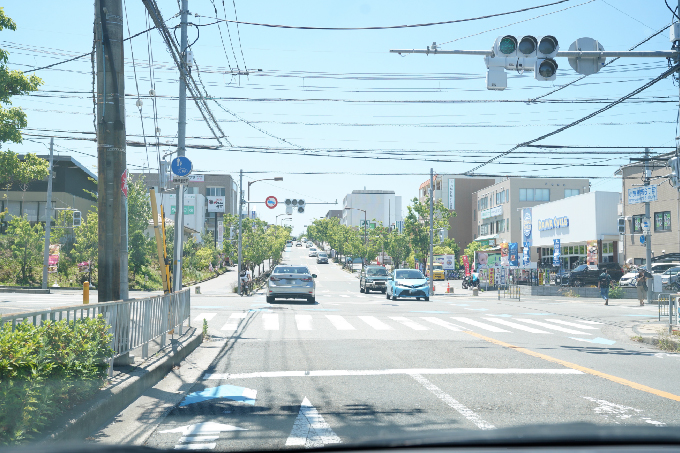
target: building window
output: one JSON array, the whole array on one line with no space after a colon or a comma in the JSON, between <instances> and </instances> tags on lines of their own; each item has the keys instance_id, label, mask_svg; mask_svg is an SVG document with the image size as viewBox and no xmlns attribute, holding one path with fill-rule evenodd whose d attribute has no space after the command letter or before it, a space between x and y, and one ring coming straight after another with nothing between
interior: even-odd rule
<instances>
[{"instance_id":1,"label":"building window","mask_svg":"<svg viewBox=\"0 0 680 453\"><path fill-rule=\"evenodd\" d=\"M506 231L510 232L510 219L508 219L510 218L506 219Z\"/></svg>"},{"instance_id":2,"label":"building window","mask_svg":"<svg viewBox=\"0 0 680 453\"><path fill-rule=\"evenodd\" d=\"M644 216L642 215L637 215L633 216L633 233L642 233L642 230L641 223Z\"/></svg>"},{"instance_id":3,"label":"building window","mask_svg":"<svg viewBox=\"0 0 680 453\"><path fill-rule=\"evenodd\" d=\"M565 189L564 192L564 196L565 198L578 195L580 194L580 190L578 189Z\"/></svg>"},{"instance_id":4,"label":"building window","mask_svg":"<svg viewBox=\"0 0 680 453\"><path fill-rule=\"evenodd\" d=\"M38 202L23 202L23 213L27 218L28 222L37 222L38 218Z\"/></svg>"},{"instance_id":5,"label":"building window","mask_svg":"<svg viewBox=\"0 0 680 453\"><path fill-rule=\"evenodd\" d=\"M671 228L671 215L670 211L666 211L662 212L654 212L654 231L669 231Z\"/></svg>"},{"instance_id":6,"label":"building window","mask_svg":"<svg viewBox=\"0 0 680 453\"><path fill-rule=\"evenodd\" d=\"M509 189L506 189L505 193L506 195L506 201L509 202L510 202L509 191Z\"/></svg>"},{"instance_id":7,"label":"building window","mask_svg":"<svg viewBox=\"0 0 680 453\"><path fill-rule=\"evenodd\" d=\"M550 189L535 189L535 193L534 200L537 201L550 201Z\"/></svg>"},{"instance_id":8,"label":"building window","mask_svg":"<svg viewBox=\"0 0 680 453\"><path fill-rule=\"evenodd\" d=\"M226 195L226 191L224 187L207 187L206 190L206 196L224 196Z\"/></svg>"},{"instance_id":9,"label":"building window","mask_svg":"<svg viewBox=\"0 0 680 453\"><path fill-rule=\"evenodd\" d=\"M496 192L496 205L501 204L501 194L500 192Z\"/></svg>"},{"instance_id":10,"label":"building window","mask_svg":"<svg viewBox=\"0 0 680 453\"><path fill-rule=\"evenodd\" d=\"M473 220L477 221L475 220L477 220L476 214L477 210L473 210Z\"/></svg>"},{"instance_id":11,"label":"building window","mask_svg":"<svg viewBox=\"0 0 680 453\"><path fill-rule=\"evenodd\" d=\"M532 189L519 189L519 197L520 201L534 201L534 190Z\"/></svg>"}]
</instances>

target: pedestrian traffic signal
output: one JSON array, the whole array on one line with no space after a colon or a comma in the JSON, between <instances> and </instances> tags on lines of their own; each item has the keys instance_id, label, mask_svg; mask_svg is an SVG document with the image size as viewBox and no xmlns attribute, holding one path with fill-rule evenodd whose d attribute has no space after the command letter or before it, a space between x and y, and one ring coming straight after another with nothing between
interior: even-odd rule
<instances>
[{"instance_id":1,"label":"pedestrian traffic signal","mask_svg":"<svg viewBox=\"0 0 680 453\"><path fill-rule=\"evenodd\" d=\"M494 90L504 90L507 86L507 75L505 70L514 70L521 74L525 71L534 71L535 80L546 81L555 80L558 66L554 59L559 49L558 40L552 36L544 36L539 39L530 35L523 36L519 39L510 35L506 35L497 38L494 44L492 55L484 57L488 69L487 78L487 89Z\"/></svg>"},{"instance_id":2,"label":"pedestrian traffic signal","mask_svg":"<svg viewBox=\"0 0 680 453\"><path fill-rule=\"evenodd\" d=\"M82 218L81 213L81 211L76 210L74 211L73 212L73 227L80 227L81 225Z\"/></svg>"},{"instance_id":3,"label":"pedestrian traffic signal","mask_svg":"<svg viewBox=\"0 0 680 453\"><path fill-rule=\"evenodd\" d=\"M624 235L625 233L625 219L624 217L620 217L619 219L618 217L618 230L620 235Z\"/></svg>"}]
</instances>

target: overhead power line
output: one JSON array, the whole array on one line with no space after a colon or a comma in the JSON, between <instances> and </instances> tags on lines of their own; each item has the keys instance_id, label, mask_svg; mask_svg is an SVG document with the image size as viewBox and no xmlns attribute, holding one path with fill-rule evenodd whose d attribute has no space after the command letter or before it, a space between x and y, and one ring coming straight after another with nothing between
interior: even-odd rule
<instances>
[{"instance_id":1,"label":"overhead power line","mask_svg":"<svg viewBox=\"0 0 680 453\"><path fill-rule=\"evenodd\" d=\"M206 16L198 14L194 14L195 17L202 17L219 21L238 24L247 25L286 29L340 31L373 30L412 28L433 26L474 21L496 17L514 14L564 3L571 0L562 0L551 3L512 11L481 16L472 18L461 19L446 21L427 23L405 25L385 26L357 27L325 27L303 26L297 26L273 24L259 23L225 19L216 17Z\"/></svg>"},{"instance_id":2,"label":"overhead power line","mask_svg":"<svg viewBox=\"0 0 680 453\"><path fill-rule=\"evenodd\" d=\"M484 163L479 165L468 171L464 174L470 175L477 170L507 155L520 148L537 142L554 135L558 134L591 118L610 109L619 104L643 91L676 72L680 69L680 64L676 64L651 81L623 97L609 104L601 109L573 122L554 131L527 142L522 143L515 146L509 150L498 155Z\"/></svg>"}]
</instances>

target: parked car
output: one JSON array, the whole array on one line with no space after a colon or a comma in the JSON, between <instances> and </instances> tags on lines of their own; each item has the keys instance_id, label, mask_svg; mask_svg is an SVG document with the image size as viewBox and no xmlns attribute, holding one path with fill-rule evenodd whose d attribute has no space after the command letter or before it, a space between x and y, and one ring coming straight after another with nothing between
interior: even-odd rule
<instances>
[{"instance_id":1,"label":"parked car","mask_svg":"<svg viewBox=\"0 0 680 453\"><path fill-rule=\"evenodd\" d=\"M662 288L668 287L674 290L680 288L679 276L680 270L680 266L675 266L677 267L672 267L668 269L664 272L661 275Z\"/></svg>"},{"instance_id":2,"label":"parked car","mask_svg":"<svg viewBox=\"0 0 680 453\"><path fill-rule=\"evenodd\" d=\"M284 298L305 299L309 302L315 302L315 279L318 275L310 273L309 267L298 265L277 265L272 272L268 280L267 294L266 299L267 303L272 303L278 298Z\"/></svg>"},{"instance_id":3,"label":"parked car","mask_svg":"<svg viewBox=\"0 0 680 453\"><path fill-rule=\"evenodd\" d=\"M637 283L637 278L638 272L628 272L621 277L619 281L619 285L622 286L635 287Z\"/></svg>"},{"instance_id":4,"label":"parked car","mask_svg":"<svg viewBox=\"0 0 680 453\"><path fill-rule=\"evenodd\" d=\"M314 247L310 248L309 257L316 257L318 254L318 250Z\"/></svg>"},{"instance_id":5,"label":"parked car","mask_svg":"<svg viewBox=\"0 0 680 453\"><path fill-rule=\"evenodd\" d=\"M592 269L587 265L583 264L578 266L569 273L569 286L586 286L597 285L599 277L606 268L613 281L619 281L623 275L623 272L620 266L616 263L600 263L596 269Z\"/></svg>"},{"instance_id":6,"label":"parked car","mask_svg":"<svg viewBox=\"0 0 680 453\"><path fill-rule=\"evenodd\" d=\"M400 297L414 297L418 300L422 299L429 301L430 292L429 281L419 270L411 269L396 269L388 277L386 295L388 299L396 300Z\"/></svg>"},{"instance_id":7,"label":"parked car","mask_svg":"<svg viewBox=\"0 0 680 453\"><path fill-rule=\"evenodd\" d=\"M651 273L654 274L662 274L669 269L680 266L680 263L676 262L672 262L674 263L652 263L651 268ZM646 265L642 266L639 267L646 270Z\"/></svg>"},{"instance_id":8,"label":"parked car","mask_svg":"<svg viewBox=\"0 0 680 453\"><path fill-rule=\"evenodd\" d=\"M385 267L378 265L368 265L363 268L360 275L360 293L368 293L372 290L379 291L385 294L387 285L388 273Z\"/></svg>"},{"instance_id":9,"label":"parked car","mask_svg":"<svg viewBox=\"0 0 680 453\"><path fill-rule=\"evenodd\" d=\"M296 245L296 247L300 247L303 245L299 242L297 242Z\"/></svg>"},{"instance_id":10,"label":"parked car","mask_svg":"<svg viewBox=\"0 0 680 453\"><path fill-rule=\"evenodd\" d=\"M317 256L317 261L316 259L317 264L328 264L328 254L325 252L319 252Z\"/></svg>"}]
</instances>

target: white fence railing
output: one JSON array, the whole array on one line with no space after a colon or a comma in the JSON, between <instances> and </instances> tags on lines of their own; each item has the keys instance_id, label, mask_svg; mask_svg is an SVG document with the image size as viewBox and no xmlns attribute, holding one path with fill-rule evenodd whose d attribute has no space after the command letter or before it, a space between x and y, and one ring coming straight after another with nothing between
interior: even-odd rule
<instances>
[{"instance_id":1,"label":"white fence railing","mask_svg":"<svg viewBox=\"0 0 680 453\"><path fill-rule=\"evenodd\" d=\"M13 331L18 323L27 322L37 326L48 320L57 321L69 321L87 318L95 318L101 314L106 321L113 335L111 343L114 354L110 359L110 373L112 373L113 360L137 348L142 347L142 358L148 358L148 344L159 337L160 348L166 345L166 335L177 328L179 336L183 335L184 320L190 328L190 292L188 288L181 291L160 296L122 301L99 303L88 305L57 307L39 311L0 315L0 326L10 323Z\"/></svg>"}]
</instances>

